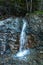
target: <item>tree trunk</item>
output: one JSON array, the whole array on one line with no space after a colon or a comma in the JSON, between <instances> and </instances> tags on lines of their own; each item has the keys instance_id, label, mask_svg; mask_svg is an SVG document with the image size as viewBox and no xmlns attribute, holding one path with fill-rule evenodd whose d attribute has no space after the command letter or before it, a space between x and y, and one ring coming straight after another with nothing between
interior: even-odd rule
<instances>
[{"instance_id":1,"label":"tree trunk","mask_svg":"<svg viewBox=\"0 0 43 65\"><path fill-rule=\"evenodd\" d=\"M30 5L30 14L32 11L32 0L31 0Z\"/></svg>"},{"instance_id":2,"label":"tree trunk","mask_svg":"<svg viewBox=\"0 0 43 65\"><path fill-rule=\"evenodd\" d=\"M28 1L26 0L26 3L27 13L29 9L28 8Z\"/></svg>"}]
</instances>

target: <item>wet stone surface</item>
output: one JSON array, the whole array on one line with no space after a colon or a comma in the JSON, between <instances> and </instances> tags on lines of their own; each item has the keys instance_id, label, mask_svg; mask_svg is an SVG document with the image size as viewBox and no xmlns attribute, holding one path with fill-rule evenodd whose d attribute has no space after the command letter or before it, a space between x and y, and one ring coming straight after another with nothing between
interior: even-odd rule
<instances>
[{"instance_id":1,"label":"wet stone surface","mask_svg":"<svg viewBox=\"0 0 43 65\"><path fill-rule=\"evenodd\" d=\"M21 34L22 26L23 26L23 21L22 18L13 18L12 17L7 19L5 19L6 20L0 21L0 65L43 65L42 58L43 57L43 51L42 50L43 49L43 19L41 19L38 17L37 16L33 16L31 17L30 21L26 21L27 22L26 30L25 30L26 34L28 37L30 35L33 34L34 38L37 43L37 44L35 42L32 42L33 43L32 46L31 46L31 43L29 48L30 48L30 51L31 52L30 55L25 56L21 61L19 58L13 58L12 55L14 56L19 51L19 47L20 47L20 34ZM29 25L28 22L29 22ZM28 46L25 46L28 47ZM31 47L33 47L31 48ZM35 44L34 44L35 43ZM34 50L35 49L35 50Z\"/></svg>"}]
</instances>

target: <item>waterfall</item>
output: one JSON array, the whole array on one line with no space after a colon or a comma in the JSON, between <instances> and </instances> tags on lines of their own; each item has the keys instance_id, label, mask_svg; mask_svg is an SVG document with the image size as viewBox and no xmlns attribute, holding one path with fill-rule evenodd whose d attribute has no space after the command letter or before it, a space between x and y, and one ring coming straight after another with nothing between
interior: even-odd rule
<instances>
[{"instance_id":1,"label":"waterfall","mask_svg":"<svg viewBox=\"0 0 43 65\"><path fill-rule=\"evenodd\" d=\"M25 48L26 43L27 41L26 30L27 24L27 20L23 19L23 25L20 37L20 46L19 51L16 55L16 57L20 57L20 58L28 54L30 54L30 50Z\"/></svg>"},{"instance_id":2,"label":"waterfall","mask_svg":"<svg viewBox=\"0 0 43 65\"><path fill-rule=\"evenodd\" d=\"M27 24L23 19L23 25L20 37L20 49L18 50L22 51L24 48L24 46L26 42L26 32L25 34L26 24Z\"/></svg>"}]
</instances>

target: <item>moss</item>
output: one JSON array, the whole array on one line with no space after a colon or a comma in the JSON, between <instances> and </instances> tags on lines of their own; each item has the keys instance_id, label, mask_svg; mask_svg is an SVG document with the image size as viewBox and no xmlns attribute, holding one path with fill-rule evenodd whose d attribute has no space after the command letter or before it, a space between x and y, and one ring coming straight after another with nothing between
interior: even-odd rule
<instances>
[{"instance_id":1,"label":"moss","mask_svg":"<svg viewBox=\"0 0 43 65\"><path fill-rule=\"evenodd\" d=\"M30 13L29 11L28 14L29 15L43 15L43 11L36 11L32 12Z\"/></svg>"},{"instance_id":2,"label":"moss","mask_svg":"<svg viewBox=\"0 0 43 65\"><path fill-rule=\"evenodd\" d=\"M43 11L34 11L35 14L43 14Z\"/></svg>"}]
</instances>

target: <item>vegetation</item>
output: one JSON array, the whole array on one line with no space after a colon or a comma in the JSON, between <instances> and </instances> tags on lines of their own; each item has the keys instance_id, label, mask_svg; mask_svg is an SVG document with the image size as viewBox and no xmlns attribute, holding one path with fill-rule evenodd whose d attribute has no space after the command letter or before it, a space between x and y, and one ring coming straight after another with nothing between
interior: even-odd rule
<instances>
[{"instance_id":1,"label":"vegetation","mask_svg":"<svg viewBox=\"0 0 43 65\"><path fill-rule=\"evenodd\" d=\"M40 12L40 11L43 11L43 7L42 8L43 0L0 0L0 14L2 16L2 15L25 15L27 12L30 13L30 12L34 12L35 11L35 14L37 10L38 13L43 13L43 12ZM41 10L39 11L39 10ZM38 11L39 11L39 12Z\"/></svg>"},{"instance_id":2,"label":"vegetation","mask_svg":"<svg viewBox=\"0 0 43 65\"><path fill-rule=\"evenodd\" d=\"M36 11L33 13L38 14L39 14L43 15L43 11Z\"/></svg>"}]
</instances>

